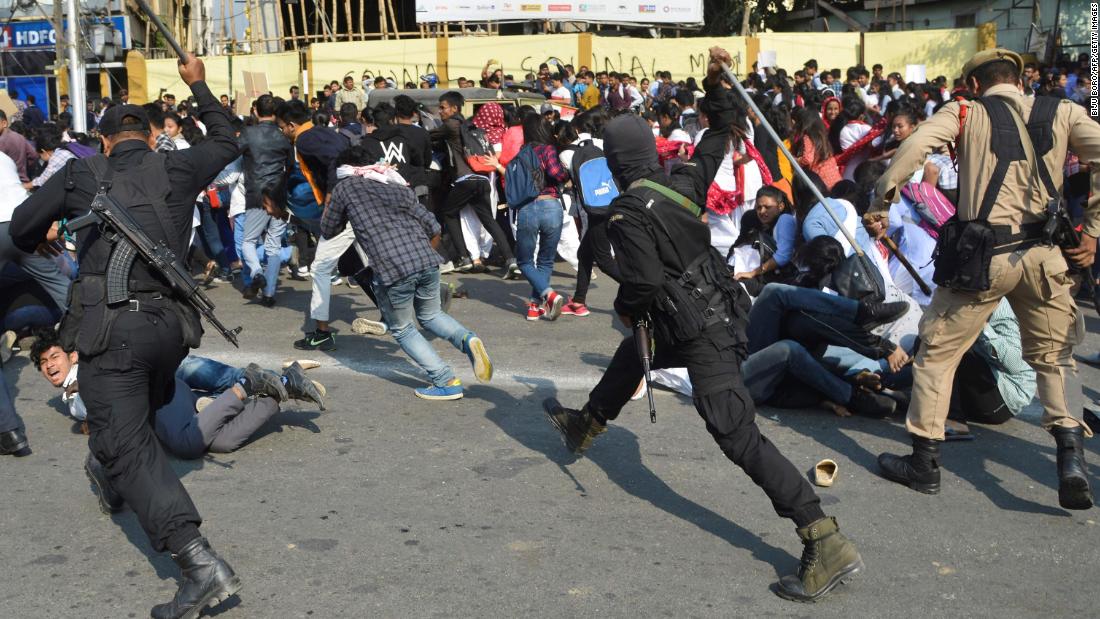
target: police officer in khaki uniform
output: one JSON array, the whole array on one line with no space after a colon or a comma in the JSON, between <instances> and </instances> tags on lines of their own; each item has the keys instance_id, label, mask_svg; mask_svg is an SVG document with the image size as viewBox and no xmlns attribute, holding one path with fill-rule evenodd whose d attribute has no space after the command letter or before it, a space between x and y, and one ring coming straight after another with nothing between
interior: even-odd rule
<instances>
[{"instance_id":1,"label":"police officer in khaki uniform","mask_svg":"<svg viewBox=\"0 0 1100 619\"><path fill-rule=\"evenodd\" d=\"M988 269L989 289L978 292L964 292L944 286L938 287L920 325L921 346L914 363L914 387L906 425L914 443L912 456L881 455L878 460L885 477L929 494L939 493L939 447L944 435L954 374L963 354L972 346L1001 298L1007 298L1019 320L1024 358L1037 372L1038 396L1044 408L1042 426L1056 437L1059 473L1059 502L1066 509L1088 509L1093 505L1083 455L1082 439L1092 433L1081 421L1084 395L1073 359L1073 347L1083 338L1083 322L1070 291L1067 258L1081 268L1092 264L1100 231L1100 126L1088 117L1084 108L1069 101L1050 102L1053 118L1041 149L1024 129L1039 98L1022 95L1019 76L1024 65L1019 55L1004 49L979 51L961 71L969 89L983 100L948 103L904 141L876 187L877 207L886 209L930 153L955 141L958 154L959 184L958 219L962 222L978 221L984 199L992 206L985 218L997 235ZM1071 149L1092 168L1092 196L1088 202L1079 247L1063 250L1039 241L1050 197L1047 180L1060 192L1067 149ZM998 192L997 151L990 146L998 141L1011 147ZM1048 178L1044 180L1037 165L1045 165ZM993 122L997 111L1002 122Z\"/></svg>"}]
</instances>

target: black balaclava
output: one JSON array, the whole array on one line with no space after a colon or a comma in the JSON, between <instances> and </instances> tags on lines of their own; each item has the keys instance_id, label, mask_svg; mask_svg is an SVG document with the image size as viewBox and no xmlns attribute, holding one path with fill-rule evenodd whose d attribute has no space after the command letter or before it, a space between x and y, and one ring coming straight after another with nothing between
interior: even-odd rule
<instances>
[{"instance_id":1,"label":"black balaclava","mask_svg":"<svg viewBox=\"0 0 1100 619\"><path fill-rule=\"evenodd\" d=\"M610 171L623 190L631 183L648 175L660 168L653 131L649 124L637 115L623 115L612 119L604 129L604 151Z\"/></svg>"}]
</instances>

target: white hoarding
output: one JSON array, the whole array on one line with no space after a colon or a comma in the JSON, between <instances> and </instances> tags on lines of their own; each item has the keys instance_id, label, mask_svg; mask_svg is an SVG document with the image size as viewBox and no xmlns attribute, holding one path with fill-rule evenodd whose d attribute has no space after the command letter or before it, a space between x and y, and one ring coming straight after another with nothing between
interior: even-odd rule
<instances>
[{"instance_id":1,"label":"white hoarding","mask_svg":"<svg viewBox=\"0 0 1100 619\"><path fill-rule=\"evenodd\" d=\"M473 22L543 20L655 24L660 23L694 25L703 23L703 0L601 0L597 3L564 1L536 2L487 0L416 0L416 22L421 23L469 21Z\"/></svg>"}]
</instances>

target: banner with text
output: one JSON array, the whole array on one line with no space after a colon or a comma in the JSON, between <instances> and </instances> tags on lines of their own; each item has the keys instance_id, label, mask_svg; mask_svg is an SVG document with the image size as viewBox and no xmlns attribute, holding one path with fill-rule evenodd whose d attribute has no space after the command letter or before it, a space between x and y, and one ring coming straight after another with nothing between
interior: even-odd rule
<instances>
[{"instance_id":1,"label":"banner with text","mask_svg":"<svg viewBox=\"0 0 1100 619\"><path fill-rule=\"evenodd\" d=\"M703 0L601 0L597 3L553 2L536 2L488 0L416 0L416 22L421 23L467 21L520 21L541 19L561 21L573 21L652 24L659 23L673 23L687 25L703 24Z\"/></svg>"}]
</instances>

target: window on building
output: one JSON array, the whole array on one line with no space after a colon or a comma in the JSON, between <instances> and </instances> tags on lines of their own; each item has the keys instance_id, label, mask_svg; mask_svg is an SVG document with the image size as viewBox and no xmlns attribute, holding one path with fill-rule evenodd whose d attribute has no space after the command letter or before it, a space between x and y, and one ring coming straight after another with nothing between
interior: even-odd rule
<instances>
[{"instance_id":1,"label":"window on building","mask_svg":"<svg viewBox=\"0 0 1100 619\"><path fill-rule=\"evenodd\" d=\"M955 15L955 28L970 28L976 26L976 13L969 13L971 14Z\"/></svg>"}]
</instances>

